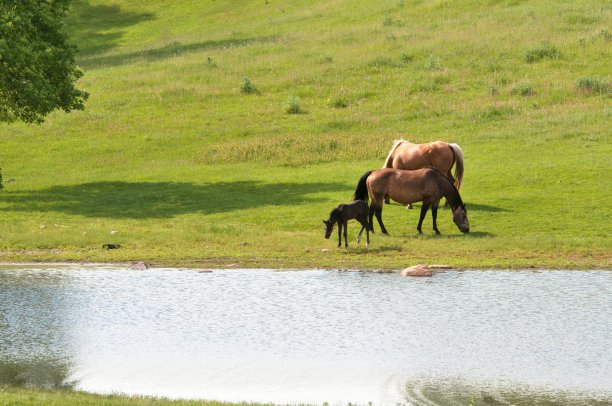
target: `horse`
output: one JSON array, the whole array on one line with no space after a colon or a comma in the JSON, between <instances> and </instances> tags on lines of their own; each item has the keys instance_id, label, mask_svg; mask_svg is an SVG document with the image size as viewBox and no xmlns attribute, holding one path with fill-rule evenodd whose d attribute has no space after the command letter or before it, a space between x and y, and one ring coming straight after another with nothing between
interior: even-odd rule
<instances>
[{"instance_id":1,"label":"horse","mask_svg":"<svg viewBox=\"0 0 612 406\"><path fill-rule=\"evenodd\" d=\"M336 222L338 225L338 247L341 247L341 238L343 227L344 229L344 233L345 247L348 248L347 235L347 222L351 219L356 219L362 226L362 227L357 236L357 241L359 244L361 235L364 229L366 230L366 246L369 246L369 231L371 227L368 221L368 214L369 210L367 202L363 200L356 200L348 204L341 204L332 210L328 220L322 220L326 227L325 234L325 238L329 239Z\"/></svg>"},{"instance_id":2,"label":"horse","mask_svg":"<svg viewBox=\"0 0 612 406\"><path fill-rule=\"evenodd\" d=\"M371 197L371 203L369 213L369 223L373 232L373 215L375 215L383 233L389 235L382 221L382 213L383 201L386 196L404 205L421 201L423 202L417 228L418 232L422 233L421 227L427 211L431 206L433 221L433 229L436 234L440 234L437 225L437 212L440 199L445 196L452 209L453 220L461 232L465 233L469 232L469 225L466 208L457 189L451 181L438 168L429 167L411 171L387 168L367 172L359 179L353 199L361 199L367 201Z\"/></svg>"},{"instance_id":3,"label":"horse","mask_svg":"<svg viewBox=\"0 0 612 406\"><path fill-rule=\"evenodd\" d=\"M438 141L422 144L415 144L401 139L395 141L385 161L383 168L391 168L407 170L415 170L430 166L438 169L448 177L454 184L458 191L461 187L463 182L464 172L464 163L463 152L458 144L450 144L442 141ZM453 164L455 166L454 177L451 171ZM389 203L389 199L386 197L385 202ZM408 208L412 208L410 204Z\"/></svg>"}]
</instances>

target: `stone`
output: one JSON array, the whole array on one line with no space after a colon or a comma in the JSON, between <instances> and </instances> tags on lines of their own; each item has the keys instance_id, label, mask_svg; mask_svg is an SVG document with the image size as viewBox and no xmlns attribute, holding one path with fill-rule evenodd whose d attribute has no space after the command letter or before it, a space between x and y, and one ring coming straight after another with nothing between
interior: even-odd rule
<instances>
[{"instance_id":1,"label":"stone","mask_svg":"<svg viewBox=\"0 0 612 406\"><path fill-rule=\"evenodd\" d=\"M150 266L148 263L142 261L138 261L138 262L133 263L130 268L134 270L145 270L151 267Z\"/></svg>"},{"instance_id":2,"label":"stone","mask_svg":"<svg viewBox=\"0 0 612 406\"><path fill-rule=\"evenodd\" d=\"M431 277L432 275L432 271L424 265L420 264L416 265L406 268L400 272L400 275L405 276L426 276Z\"/></svg>"}]
</instances>

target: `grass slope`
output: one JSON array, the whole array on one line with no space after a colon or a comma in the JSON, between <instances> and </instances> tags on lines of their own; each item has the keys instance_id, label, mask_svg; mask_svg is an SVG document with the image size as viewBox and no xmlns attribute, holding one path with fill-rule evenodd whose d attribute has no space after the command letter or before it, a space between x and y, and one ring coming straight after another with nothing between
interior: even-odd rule
<instances>
[{"instance_id":1,"label":"grass slope","mask_svg":"<svg viewBox=\"0 0 612 406\"><path fill-rule=\"evenodd\" d=\"M612 9L608 1L369 1L365 0L299 1L75 1L67 24L80 52L78 61L86 73L79 86L92 94L84 112L52 114L42 126L0 125L0 160L5 188L0 194L0 261L116 261L145 260L161 264L197 266L275 266L396 268L417 262L444 263L460 267L544 267L611 268L612 191L610 116ZM467 202L472 232L461 236L446 209L437 216L442 236L433 236L429 215L422 236L415 232L420 206L408 211L397 205L386 206L382 213L391 237L374 234L370 248L355 245L356 224L350 224L351 248L337 250L334 238L324 241L322 220L335 205L349 200L359 177L367 170L380 167L394 140L402 137L418 143L440 139L461 144L466 157L466 177L461 197ZM302 114L286 114L287 101L298 96ZM241 92L245 76L258 92ZM120 243L120 250L102 250L103 243Z\"/></svg>"}]
</instances>

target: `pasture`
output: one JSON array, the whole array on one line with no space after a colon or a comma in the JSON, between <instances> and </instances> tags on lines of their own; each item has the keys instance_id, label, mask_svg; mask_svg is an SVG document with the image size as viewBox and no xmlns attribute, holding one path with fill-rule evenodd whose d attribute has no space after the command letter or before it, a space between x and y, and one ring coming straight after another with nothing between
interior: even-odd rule
<instances>
[{"instance_id":1,"label":"pasture","mask_svg":"<svg viewBox=\"0 0 612 406\"><path fill-rule=\"evenodd\" d=\"M192 1L175 2L123 0L103 1L75 0L66 26L79 49L78 62L85 72L79 86L91 94L84 112L54 113L42 125L0 125L0 165L5 187L0 193L0 261L146 261L158 264L201 267L278 267L399 268L416 263L443 264L465 268L612 268L611 75L612 8L607 1L378 1ZM425 218L422 236L416 232L421 204L410 211L399 205L387 205L382 215L390 235L370 234L371 246L356 245L357 222L349 222L349 249L337 248L333 240L325 240L322 222L339 203L348 203L363 172L381 167L395 139L422 142L441 140L459 144L465 155L465 180L460 194L467 206L471 233L463 235L455 228L449 208L438 210L439 237L431 229L431 213ZM105 243L122 244L119 250L103 250Z\"/></svg>"}]
</instances>

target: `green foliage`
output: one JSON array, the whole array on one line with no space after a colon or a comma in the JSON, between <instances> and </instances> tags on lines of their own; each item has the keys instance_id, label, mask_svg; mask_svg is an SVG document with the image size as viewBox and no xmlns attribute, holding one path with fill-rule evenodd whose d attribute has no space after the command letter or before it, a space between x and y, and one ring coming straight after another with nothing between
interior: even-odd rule
<instances>
[{"instance_id":1,"label":"green foliage","mask_svg":"<svg viewBox=\"0 0 612 406\"><path fill-rule=\"evenodd\" d=\"M340 96L332 100L331 105L333 107L338 109L342 108L346 108L350 105L350 101L347 97L343 96Z\"/></svg>"},{"instance_id":2,"label":"green foliage","mask_svg":"<svg viewBox=\"0 0 612 406\"><path fill-rule=\"evenodd\" d=\"M287 101L286 103L285 112L289 114L303 114L305 110L302 110L301 104L301 100L299 97L295 96L290 96Z\"/></svg>"},{"instance_id":3,"label":"green foliage","mask_svg":"<svg viewBox=\"0 0 612 406\"><path fill-rule=\"evenodd\" d=\"M525 51L525 60L530 63L538 62L544 59L560 59L561 55L560 51L554 46L548 43L544 43L538 47Z\"/></svg>"},{"instance_id":4,"label":"green foliage","mask_svg":"<svg viewBox=\"0 0 612 406\"><path fill-rule=\"evenodd\" d=\"M426 65L426 69L432 71L436 70L440 70L442 67L440 59L432 54L430 54L427 61Z\"/></svg>"},{"instance_id":5,"label":"green foliage","mask_svg":"<svg viewBox=\"0 0 612 406\"><path fill-rule=\"evenodd\" d=\"M63 27L63 21L69 6L69 0L40 1L36 0L22 0L18 1L1 1L0 8L0 121L9 122L19 120L29 123L41 123L48 114L57 108L68 112L75 110L82 110L89 94L75 88L76 81L83 76L83 71L74 64L75 47L67 43Z\"/></svg>"},{"instance_id":6,"label":"green foliage","mask_svg":"<svg viewBox=\"0 0 612 406\"><path fill-rule=\"evenodd\" d=\"M400 61L403 63L407 63L411 62L414 58L415 57L411 54L407 53L402 53L400 56Z\"/></svg>"},{"instance_id":7,"label":"green foliage","mask_svg":"<svg viewBox=\"0 0 612 406\"><path fill-rule=\"evenodd\" d=\"M207 67L212 68L217 68L217 64L214 61L210 56L207 57L207 61L206 63Z\"/></svg>"},{"instance_id":8,"label":"green foliage","mask_svg":"<svg viewBox=\"0 0 612 406\"><path fill-rule=\"evenodd\" d=\"M241 88L242 93L251 94L259 94L259 90L253 85L249 78L245 76L243 79L242 83Z\"/></svg>"},{"instance_id":9,"label":"green foliage","mask_svg":"<svg viewBox=\"0 0 612 406\"><path fill-rule=\"evenodd\" d=\"M610 82L604 78L598 77L581 77L576 81L576 85L579 90L586 93L591 94L610 94L612 91L612 86Z\"/></svg>"},{"instance_id":10,"label":"green foliage","mask_svg":"<svg viewBox=\"0 0 612 406\"><path fill-rule=\"evenodd\" d=\"M534 94L534 90L529 82L519 82L519 83L513 86L511 90L511 94L515 95L526 96L530 96Z\"/></svg>"}]
</instances>

